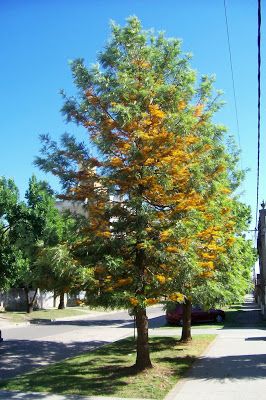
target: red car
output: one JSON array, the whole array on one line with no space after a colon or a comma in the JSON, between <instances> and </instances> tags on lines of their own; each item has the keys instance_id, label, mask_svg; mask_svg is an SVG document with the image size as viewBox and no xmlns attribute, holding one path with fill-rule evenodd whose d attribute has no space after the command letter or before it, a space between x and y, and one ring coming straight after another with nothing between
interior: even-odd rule
<instances>
[{"instance_id":1,"label":"red car","mask_svg":"<svg viewBox=\"0 0 266 400\"><path fill-rule=\"evenodd\" d=\"M216 322L220 323L224 321L225 317L225 313L223 310L217 309L212 309L205 311L199 306L192 306L191 321L192 323L209 322ZM177 324L181 326L183 325L183 319L182 321L183 313L183 305L181 304L172 309L169 309L166 313L166 319L167 323L172 324Z\"/></svg>"}]
</instances>

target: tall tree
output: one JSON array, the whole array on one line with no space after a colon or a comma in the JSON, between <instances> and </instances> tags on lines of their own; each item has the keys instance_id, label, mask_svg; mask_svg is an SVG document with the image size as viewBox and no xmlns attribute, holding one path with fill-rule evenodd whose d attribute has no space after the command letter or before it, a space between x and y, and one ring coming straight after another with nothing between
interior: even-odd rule
<instances>
[{"instance_id":1,"label":"tall tree","mask_svg":"<svg viewBox=\"0 0 266 400\"><path fill-rule=\"evenodd\" d=\"M88 69L80 58L72 63L73 78L78 90L77 98L69 98L63 93L65 100L63 111L69 121L73 121L87 130L90 142L89 148L83 143L78 143L72 135L64 134L59 145L46 135L42 137L42 154L35 162L44 170L59 176L64 188L64 198L82 202L89 216L86 236L79 242L83 252L95 272L96 299L109 304L132 307L136 316L137 332L137 350L136 367L140 370L151 367L148 342L148 324L145 306L159 302L163 296L173 301L185 301L188 297L179 291L180 282L186 281L188 286L192 276L207 280L211 277L214 264L211 258L213 250L223 252L221 241L225 244L233 234L233 229L226 230L215 223L206 224L208 207L213 215L216 195L222 205L229 201L232 185L236 183L239 175L232 165L223 140L225 128L212 122L212 116L220 107L218 100L219 93L213 95L213 77L203 76L198 85L196 74L189 66L189 56L182 53L179 40L165 38L163 34L156 35L143 31L139 19L130 17L125 28L112 24L112 37L105 49L99 56L99 63ZM206 245L211 246L202 252ZM231 211L226 215L229 220Z\"/></svg>"}]
</instances>

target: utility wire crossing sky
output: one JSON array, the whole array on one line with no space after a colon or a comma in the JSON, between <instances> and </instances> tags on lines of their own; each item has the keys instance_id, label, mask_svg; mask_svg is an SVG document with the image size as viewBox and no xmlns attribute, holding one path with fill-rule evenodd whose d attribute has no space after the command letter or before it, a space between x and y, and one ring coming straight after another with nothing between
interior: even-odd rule
<instances>
[{"instance_id":1,"label":"utility wire crossing sky","mask_svg":"<svg viewBox=\"0 0 266 400\"><path fill-rule=\"evenodd\" d=\"M260 203L265 195L265 184L263 180L259 181L259 176L263 176L264 169L259 160L260 149L265 147L264 120L263 114L258 122L258 109L265 110L263 62L261 67L260 86L261 96L258 100L258 7L259 3L249 0L166 0L162 2L158 0L112 0L108 2L104 0L91 1L79 0L40 0L14 1L3 0L0 4L1 25L0 32L2 42L1 83L1 117L0 122L1 142L0 175L14 178L23 198L30 176L34 173L40 178L48 180L54 188L59 189L57 180L49 175L45 175L33 166L33 160L38 155L40 147L39 134L49 133L56 141L64 131L74 133L82 140L86 140L86 133L75 126L66 124L60 112L63 102L59 93L62 88L69 96L75 93L68 61L82 57L88 65L96 62L98 53L104 48L110 34L109 23L111 19L124 26L127 16L135 15L141 20L144 29L154 28L155 31L165 31L166 37L176 37L182 39L182 50L193 54L192 67L198 71L198 76L206 74L216 74L215 88L224 90L225 107L215 116L215 121L226 126L230 135L235 137L236 143L241 144L241 166L248 171L242 189L241 197L244 202L251 205L253 218L252 229L256 226L256 205ZM260 56L264 60L265 44L261 39ZM261 33L263 39L263 3L261 9L262 20ZM258 125L262 134L257 140Z\"/></svg>"}]
</instances>

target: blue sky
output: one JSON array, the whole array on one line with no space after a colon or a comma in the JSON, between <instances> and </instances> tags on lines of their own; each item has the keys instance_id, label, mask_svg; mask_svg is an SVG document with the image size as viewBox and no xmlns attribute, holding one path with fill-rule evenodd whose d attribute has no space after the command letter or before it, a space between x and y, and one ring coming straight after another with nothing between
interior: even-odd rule
<instances>
[{"instance_id":1,"label":"blue sky","mask_svg":"<svg viewBox=\"0 0 266 400\"><path fill-rule=\"evenodd\" d=\"M33 161L40 148L39 133L50 133L56 140L64 131L75 132L83 139L87 137L72 125L66 125L60 111L62 100L59 94L60 88L71 94L75 93L68 62L72 59L83 57L88 65L96 61L97 53L102 49L110 34L109 23L111 19L123 25L128 16L135 15L140 18L145 29L165 30L167 37L177 37L183 40L183 50L193 54L192 65L200 74L216 74L215 88L224 90L223 98L226 104L216 117L216 121L227 126L229 131L238 141L226 30L223 0L45 0L0 0L1 71L0 78L1 95L0 100L1 117L0 122L1 146L0 151L0 175L14 178L23 196L27 186L29 177L34 173L56 185L55 179L50 176L46 176L33 166ZM226 0L239 120L242 166L249 169L243 188L242 200L251 205L254 217L256 198L257 131L257 0ZM260 202L265 194L263 157L265 140L263 134L265 124L262 111L261 174ZM262 110L265 109L264 95L264 82L262 79ZM264 72L264 48L262 48L262 77ZM262 18L262 34L264 21Z\"/></svg>"}]
</instances>

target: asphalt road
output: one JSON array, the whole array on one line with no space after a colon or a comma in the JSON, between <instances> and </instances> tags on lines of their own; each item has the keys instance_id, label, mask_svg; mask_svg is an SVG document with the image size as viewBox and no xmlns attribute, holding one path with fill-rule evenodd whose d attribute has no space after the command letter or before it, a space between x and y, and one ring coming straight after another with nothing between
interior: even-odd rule
<instances>
[{"instance_id":1,"label":"asphalt road","mask_svg":"<svg viewBox=\"0 0 266 400\"><path fill-rule=\"evenodd\" d=\"M97 315L83 316L49 322L40 320L38 324L23 326L1 328L3 340L0 344L0 379L6 379L60 360L85 352L127 336L133 335L134 331L134 325L132 317L129 316L127 312L121 311ZM155 328L165 324L164 312L161 306L153 307L148 308L149 324L150 328Z\"/></svg>"}]
</instances>

